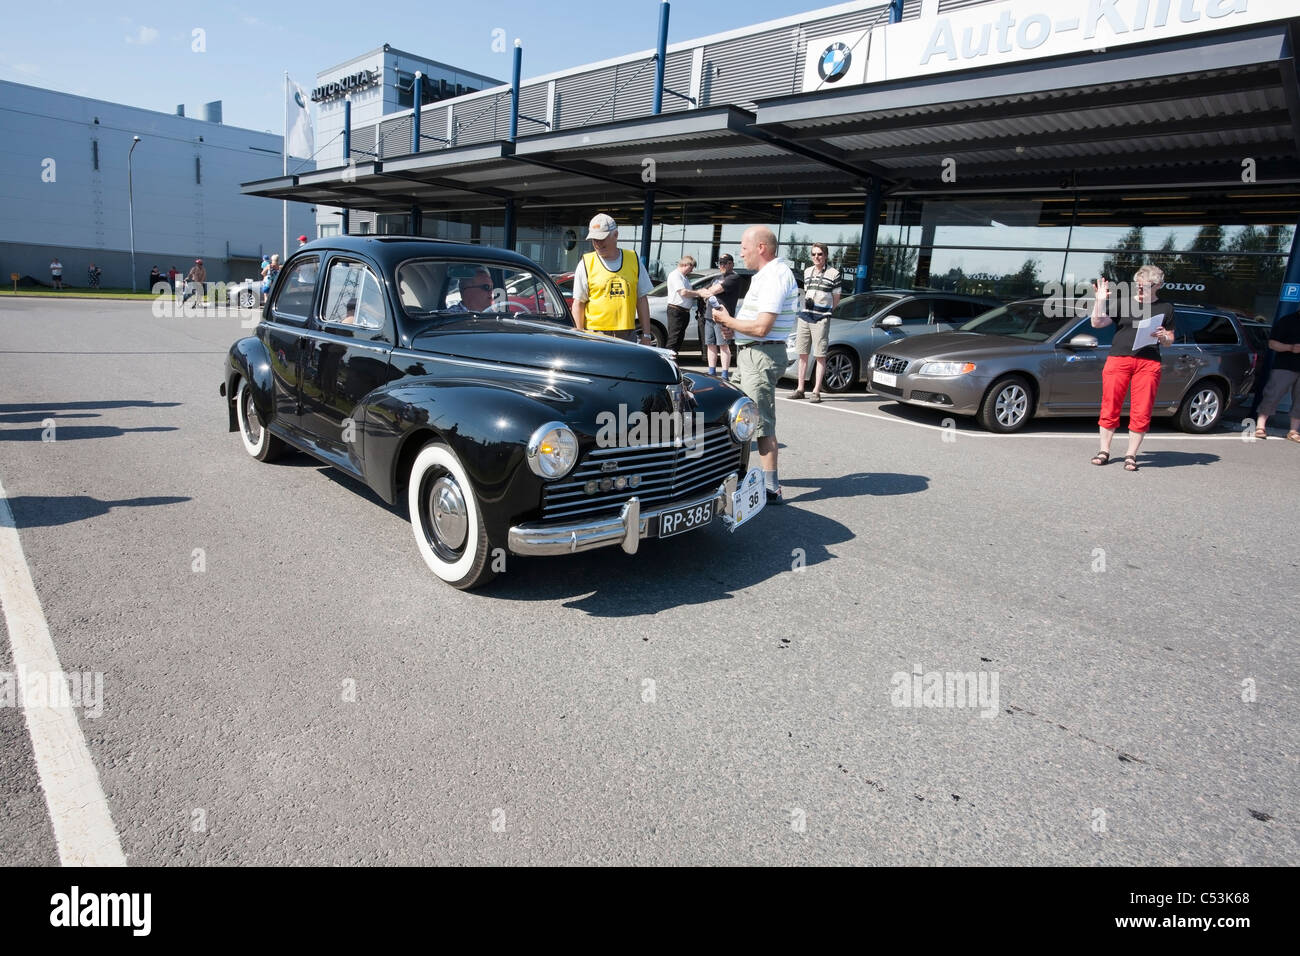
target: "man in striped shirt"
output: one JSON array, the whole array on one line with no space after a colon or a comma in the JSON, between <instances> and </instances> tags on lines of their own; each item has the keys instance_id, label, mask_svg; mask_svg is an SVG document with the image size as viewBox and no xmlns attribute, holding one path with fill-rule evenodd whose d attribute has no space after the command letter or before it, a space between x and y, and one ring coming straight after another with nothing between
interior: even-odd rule
<instances>
[{"instance_id":1,"label":"man in striped shirt","mask_svg":"<svg viewBox=\"0 0 1300 956\"><path fill-rule=\"evenodd\" d=\"M815 382L810 401L820 403L828 348L830 313L839 302L841 295L841 275L838 269L829 265L827 245L818 242L811 245L813 262L804 272L805 308L798 318L796 332L796 349L798 353L797 376L797 388L790 398L801 399L805 397L804 384L810 351L816 362Z\"/></svg>"},{"instance_id":2,"label":"man in striped shirt","mask_svg":"<svg viewBox=\"0 0 1300 956\"><path fill-rule=\"evenodd\" d=\"M776 386L787 364L785 342L793 329L799 305L799 290L792 272L786 264L777 259L777 240L772 230L763 226L750 226L741 239L741 253L745 267L756 271L738 316L733 317L725 308L714 309L714 321L735 331L738 350L735 384L758 405L761 417L756 436L769 504L783 504L778 475L778 444L776 435L775 404Z\"/></svg>"}]
</instances>

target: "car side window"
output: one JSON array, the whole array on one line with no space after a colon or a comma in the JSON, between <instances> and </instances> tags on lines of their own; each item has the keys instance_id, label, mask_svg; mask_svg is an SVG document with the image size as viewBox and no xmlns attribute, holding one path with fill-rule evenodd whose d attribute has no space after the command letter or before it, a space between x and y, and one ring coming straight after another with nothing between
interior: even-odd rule
<instances>
[{"instance_id":1,"label":"car side window","mask_svg":"<svg viewBox=\"0 0 1300 956\"><path fill-rule=\"evenodd\" d=\"M932 304L935 321L947 323L963 323L986 309L982 307L977 307L976 304L959 300L935 299Z\"/></svg>"},{"instance_id":2,"label":"car side window","mask_svg":"<svg viewBox=\"0 0 1300 956\"><path fill-rule=\"evenodd\" d=\"M1175 311L1176 344L1217 345L1236 345L1239 340L1235 329L1230 319L1226 316L1218 314L1186 311Z\"/></svg>"},{"instance_id":3,"label":"car side window","mask_svg":"<svg viewBox=\"0 0 1300 956\"><path fill-rule=\"evenodd\" d=\"M913 299L890 306L882 317L897 316L902 319L903 327L923 326L929 323L930 311L930 301L923 299Z\"/></svg>"},{"instance_id":4,"label":"car side window","mask_svg":"<svg viewBox=\"0 0 1300 956\"><path fill-rule=\"evenodd\" d=\"M354 326L360 329L375 330L384 328L386 317L383 292L373 271L359 261L335 258L328 267L322 319L327 323Z\"/></svg>"},{"instance_id":5,"label":"car side window","mask_svg":"<svg viewBox=\"0 0 1300 956\"><path fill-rule=\"evenodd\" d=\"M320 265L320 257L312 255L298 259L288 265L287 275L281 280L276 298L272 306L272 313L279 317L304 322L309 318L317 287Z\"/></svg>"},{"instance_id":6,"label":"car side window","mask_svg":"<svg viewBox=\"0 0 1300 956\"><path fill-rule=\"evenodd\" d=\"M1091 335L1097 339L1099 348L1108 348L1112 345L1117 326L1112 322L1101 328L1092 327L1090 318L1082 321L1058 342L1064 343L1078 335Z\"/></svg>"}]
</instances>

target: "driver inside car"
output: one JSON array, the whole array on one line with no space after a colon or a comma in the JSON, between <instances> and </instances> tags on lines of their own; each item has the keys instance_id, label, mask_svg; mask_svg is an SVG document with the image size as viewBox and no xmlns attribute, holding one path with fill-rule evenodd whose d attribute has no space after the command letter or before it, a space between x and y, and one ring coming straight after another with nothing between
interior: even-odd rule
<instances>
[{"instance_id":1,"label":"driver inside car","mask_svg":"<svg viewBox=\"0 0 1300 956\"><path fill-rule=\"evenodd\" d=\"M459 303L450 307L449 311L489 312L494 310L493 287L490 275L486 269L479 268L469 277L461 278L458 283L461 299Z\"/></svg>"}]
</instances>

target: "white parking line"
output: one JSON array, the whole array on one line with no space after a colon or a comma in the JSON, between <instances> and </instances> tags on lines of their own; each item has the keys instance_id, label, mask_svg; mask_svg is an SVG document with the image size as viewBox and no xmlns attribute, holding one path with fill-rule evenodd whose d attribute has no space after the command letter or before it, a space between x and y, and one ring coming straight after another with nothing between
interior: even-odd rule
<instances>
[{"instance_id":1,"label":"white parking line","mask_svg":"<svg viewBox=\"0 0 1300 956\"><path fill-rule=\"evenodd\" d=\"M830 401L815 404L778 395L779 400L810 407L814 407L929 430L948 431L944 426L928 424L880 414L860 411L844 407ZM966 437L1001 439L1056 438L1079 439L1093 433L1026 433L1001 434L979 430L957 430L956 434ZM1244 441L1239 433L1214 435L1178 435L1154 433L1149 432L1143 442L1164 441ZM1123 439L1127 433L1122 431L1116 434Z\"/></svg>"},{"instance_id":2,"label":"white parking line","mask_svg":"<svg viewBox=\"0 0 1300 956\"><path fill-rule=\"evenodd\" d=\"M2 482L0 485L0 601L8 630L14 666L39 777L49 810L60 860L64 866L126 866L126 862L98 775L70 700L67 685L21 545L15 522ZM19 674L39 675L44 682L63 682L62 694L49 693L47 703L29 704Z\"/></svg>"}]
</instances>

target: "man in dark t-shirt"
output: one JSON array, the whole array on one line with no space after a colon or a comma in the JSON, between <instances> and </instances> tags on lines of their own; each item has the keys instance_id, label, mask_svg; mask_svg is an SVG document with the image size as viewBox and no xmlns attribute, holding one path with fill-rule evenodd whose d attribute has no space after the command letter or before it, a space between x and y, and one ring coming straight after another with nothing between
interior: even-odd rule
<instances>
[{"instance_id":1,"label":"man in dark t-shirt","mask_svg":"<svg viewBox=\"0 0 1300 956\"><path fill-rule=\"evenodd\" d=\"M1269 417L1277 408L1283 397L1289 393L1291 397L1290 427L1286 439L1300 444L1300 310L1293 310L1277 319L1269 336L1268 347L1273 353L1272 370L1266 383L1257 413L1255 437L1261 439L1267 438L1266 424Z\"/></svg>"},{"instance_id":2,"label":"man in dark t-shirt","mask_svg":"<svg viewBox=\"0 0 1300 956\"><path fill-rule=\"evenodd\" d=\"M730 346L735 334L714 322L708 300L713 295L729 314L735 315L742 279L734 272L734 258L726 252L718 259L719 275L712 286L701 291L700 297L704 310L700 319L700 340L707 357L709 375L715 375L719 360L722 379L729 379Z\"/></svg>"}]
</instances>

